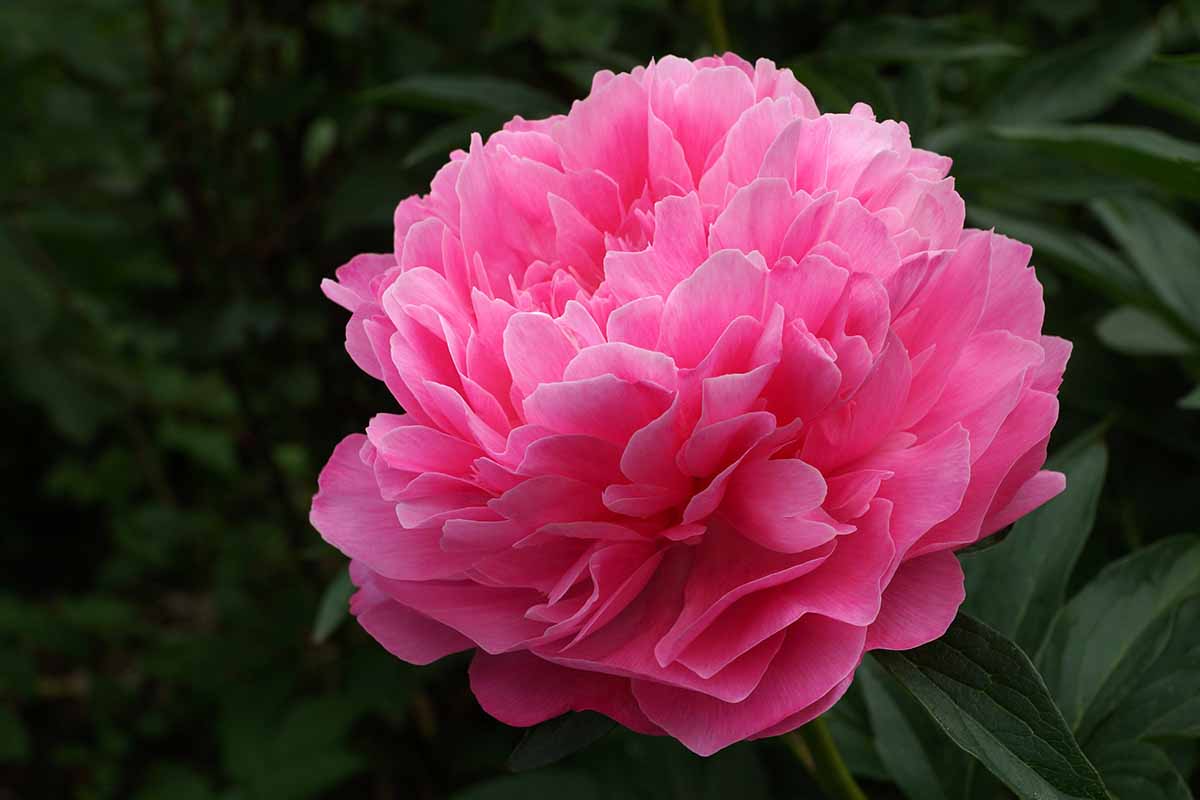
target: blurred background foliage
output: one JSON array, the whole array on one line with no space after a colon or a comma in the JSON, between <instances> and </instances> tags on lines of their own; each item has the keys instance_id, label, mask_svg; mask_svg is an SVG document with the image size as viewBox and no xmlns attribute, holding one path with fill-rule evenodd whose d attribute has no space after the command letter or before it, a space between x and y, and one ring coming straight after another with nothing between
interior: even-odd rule
<instances>
[{"instance_id":1,"label":"blurred background foliage","mask_svg":"<svg viewBox=\"0 0 1200 800\"><path fill-rule=\"evenodd\" d=\"M320 297L318 281L355 253L389 248L391 211L400 198L423 190L449 150L510 118L565 110L599 68L626 69L668 52L694 57L725 47L793 67L825 110L843 111L863 99L882 117L906 119L918 145L950 154L973 222L1032 242L1047 296L1047 331L1075 340L1057 443L1104 421L1111 460L1096 524L1073 582L1076 586L1118 556L1190 527L1200 515L1200 260L1200 2L866 2L607 0L322 0L10 0L0 4L0 279L0 353L6 433L0 575L0 797L146 800L512 797L819 797L780 742L738 746L706 762L665 741L615 734L557 768L506 776L505 758L520 735L480 713L467 690L463 657L418 670L395 661L342 618L344 562L306 524L316 473L336 441L391 404L385 389L358 373L341 348L344 314ZM900 797L883 779L858 695L850 696L835 728L875 797ZM1173 754L1181 771L1194 765L1194 748Z\"/></svg>"}]
</instances>

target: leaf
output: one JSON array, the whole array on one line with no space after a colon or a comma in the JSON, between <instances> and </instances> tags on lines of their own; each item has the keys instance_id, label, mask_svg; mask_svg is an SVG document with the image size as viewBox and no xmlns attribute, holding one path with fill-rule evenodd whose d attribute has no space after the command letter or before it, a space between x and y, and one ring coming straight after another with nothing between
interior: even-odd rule
<instances>
[{"instance_id":1,"label":"leaf","mask_svg":"<svg viewBox=\"0 0 1200 800\"><path fill-rule=\"evenodd\" d=\"M1102 780L1079 747L1032 663L1018 646L987 626L961 612L944 636L930 643L908 651L875 651L876 658L912 693L940 726L962 748L976 757L1019 797L1041 800L1080 798L1109 799Z\"/></svg>"},{"instance_id":2,"label":"leaf","mask_svg":"<svg viewBox=\"0 0 1200 800\"><path fill-rule=\"evenodd\" d=\"M999 126L993 129L998 136L1009 141L1019 142L1086 165L1108 174L1138 179L1188 197L1200 197L1200 146L1170 136L1152 128L1110 125L1089 124L1080 125Z\"/></svg>"},{"instance_id":3,"label":"leaf","mask_svg":"<svg viewBox=\"0 0 1200 800\"><path fill-rule=\"evenodd\" d=\"M1200 537L1180 536L1166 539L1109 565L1060 611L1038 659L1046 681L1070 725L1084 737L1108 713L1140 678L1136 677L1150 662L1151 654L1144 636L1162 642L1162 629L1183 601L1200 593Z\"/></svg>"},{"instance_id":4,"label":"leaf","mask_svg":"<svg viewBox=\"0 0 1200 800\"><path fill-rule=\"evenodd\" d=\"M1015 641L1018 646L1036 653L1056 611L1064 602L1067 584L1083 546L1092 530L1107 469L1107 450L1098 432L1087 432L1054 455L1046 468L1063 472L1068 480L1064 492L1017 522L1004 542L988 550L961 557L967 583L967 597L963 609ZM992 591L987 587L1003 587L1003 591Z\"/></svg>"},{"instance_id":5,"label":"leaf","mask_svg":"<svg viewBox=\"0 0 1200 800\"><path fill-rule=\"evenodd\" d=\"M971 30L962 17L946 17L922 19L899 15L867 16L860 21L842 23L835 28L824 45L824 49L841 57L883 62L910 62L929 63L1011 58L1021 55L1023 49L993 36L989 30Z\"/></svg>"},{"instance_id":6,"label":"leaf","mask_svg":"<svg viewBox=\"0 0 1200 800\"><path fill-rule=\"evenodd\" d=\"M1071 46L1050 49L1013 72L1005 84L993 97L986 114L989 119L1002 124L1056 122L1092 116L1110 105L1120 93L1122 80L1151 57L1157 46L1157 34L1152 27L1124 35L1095 37Z\"/></svg>"},{"instance_id":7,"label":"leaf","mask_svg":"<svg viewBox=\"0 0 1200 800\"><path fill-rule=\"evenodd\" d=\"M801 61L791 65L798 79L809 86L823 111L848 112L855 103L862 102L870 105L879 119L896 119L899 115L890 89L872 63L856 59L846 58L831 53L807 62Z\"/></svg>"},{"instance_id":8,"label":"leaf","mask_svg":"<svg viewBox=\"0 0 1200 800\"><path fill-rule=\"evenodd\" d=\"M515 771L525 771L548 765L587 747L613 729L616 723L604 715L589 711L567 713L528 729L522 739L509 757L509 767Z\"/></svg>"},{"instance_id":9,"label":"leaf","mask_svg":"<svg viewBox=\"0 0 1200 800\"><path fill-rule=\"evenodd\" d=\"M1188 410L1200 410L1200 385L1198 385L1179 400L1177 404L1180 408Z\"/></svg>"},{"instance_id":10,"label":"leaf","mask_svg":"<svg viewBox=\"0 0 1200 800\"><path fill-rule=\"evenodd\" d=\"M315 644L320 644L327 640L341 625L349 614L349 600L355 589L350 577L348 569L342 569L328 584L322 595L314 621L310 640Z\"/></svg>"},{"instance_id":11,"label":"leaf","mask_svg":"<svg viewBox=\"0 0 1200 800\"><path fill-rule=\"evenodd\" d=\"M1162 304L1195 330L1200 331L1200 237L1180 219L1155 202L1140 198L1107 198L1093 203L1091 209L1105 225Z\"/></svg>"},{"instance_id":12,"label":"leaf","mask_svg":"<svg viewBox=\"0 0 1200 800\"><path fill-rule=\"evenodd\" d=\"M883 781L890 780L889 772L880 760L875 744L861 682L857 678L840 701L822 716L847 766L854 775ZM866 670L865 662L858 670Z\"/></svg>"},{"instance_id":13,"label":"leaf","mask_svg":"<svg viewBox=\"0 0 1200 800\"><path fill-rule=\"evenodd\" d=\"M994 228L999 232L1032 245L1034 249L1033 261L1040 267L1047 261L1064 272L1119 302L1128 302L1149 297L1148 291L1137 273L1114 251L1094 239L1049 223L1017 217L974 204L967 212L972 225L983 228Z\"/></svg>"},{"instance_id":14,"label":"leaf","mask_svg":"<svg viewBox=\"0 0 1200 800\"><path fill-rule=\"evenodd\" d=\"M405 168L411 168L428 159L447 160L448 154L456 149L469 147L471 133L480 133L485 140L492 132L500 129L507 119L505 114L492 111L486 111L452 120L431 130L405 154L402 164Z\"/></svg>"},{"instance_id":15,"label":"leaf","mask_svg":"<svg viewBox=\"0 0 1200 800\"><path fill-rule=\"evenodd\" d=\"M955 800L962 795L970 763L957 748L948 747L945 736L912 696L908 694L873 660L863 664L856 676L856 681L861 683L875 736L875 747L890 777L910 800Z\"/></svg>"},{"instance_id":16,"label":"leaf","mask_svg":"<svg viewBox=\"0 0 1200 800\"><path fill-rule=\"evenodd\" d=\"M1116 705L1097 726L1097 731L1091 738L1100 741L1121 741L1170 737L1200 738L1200 595L1187 601L1140 639L1138 669L1127 674L1124 680L1111 681L1105 693L1108 706Z\"/></svg>"},{"instance_id":17,"label":"leaf","mask_svg":"<svg viewBox=\"0 0 1200 800\"><path fill-rule=\"evenodd\" d=\"M938 74L937 67L916 63L905 68L897 82L895 95L898 114L908 124L914 143L921 142L936 122L939 100L936 84Z\"/></svg>"},{"instance_id":18,"label":"leaf","mask_svg":"<svg viewBox=\"0 0 1200 800\"><path fill-rule=\"evenodd\" d=\"M1185 781L1166 756L1157 748L1146 744L1127 742L1109 742L1094 751L1093 758L1100 764L1105 783L1118 800L1194 800Z\"/></svg>"},{"instance_id":19,"label":"leaf","mask_svg":"<svg viewBox=\"0 0 1200 800\"><path fill-rule=\"evenodd\" d=\"M368 104L393 105L406 108L458 113L491 110L507 114L539 114L560 111L565 104L549 93L516 81L488 76L428 75L408 78L368 90L359 95L360 102Z\"/></svg>"},{"instance_id":20,"label":"leaf","mask_svg":"<svg viewBox=\"0 0 1200 800\"><path fill-rule=\"evenodd\" d=\"M1023 142L1005 140L989 134L986 128L960 124L945 127L926 137L924 146L953 157L956 181L968 198L968 206L974 207L976 197L981 205L1022 209L1030 208L1032 201L1058 204L1089 202L1095 198L1131 191L1129 179L1103 172L1079 161L1062 157L1054 152L1028 146Z\"/></svg>"},{"instance_id":21,"label":"leaf","mask_svg":"<svg viewBox=\"0 0 1200 800\"><path fill-rule=\"evenodd\" d=\"M585 773L552 770L543 772L504 776L481 783L453 795L453 800L528 800L532 798L568 798L572 800L598 800L600 793L596 783Z\"/></svg>"},{"instance_id":22,"label":"leaf","mask_svg":"<svg viewBox=\"0 0 1200 800\"><path fill-rule=\"evenodd\" d=\"M1156 59L1133 74L1125 82L1125 89L1142 101L1200 124L1200 60L1195 59L1163 57Z\"/></svg>"},{"instance_id":23,"label":"leaf","mask_svg":"<svg viewBox=\"0 0 1200 800\"><path fill-rule=\"evenodd\" d=\"M1096 333L1099 339L1115 351L1130 355L1153 356L1174 356L1185 355L1193 351L1194 345L1159 317L1144 310L1129 306L1124 306L1108 311L1097 324Z\"/></svg>"}]
</instances>

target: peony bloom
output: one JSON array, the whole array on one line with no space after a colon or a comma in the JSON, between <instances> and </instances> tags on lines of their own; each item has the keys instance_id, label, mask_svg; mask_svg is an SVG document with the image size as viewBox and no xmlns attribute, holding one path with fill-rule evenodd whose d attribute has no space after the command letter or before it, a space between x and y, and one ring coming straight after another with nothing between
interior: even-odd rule
<instances>
[{"instance_id":1,"label":"peony bloom","mask_svg":"<svg viewBox=\"0 0 1200 800\"><path fill-rule=\"evenodd\" d=\"M406 198L396 210L394 253L357 256L322 286L328 296L352 312L345 345L358 366L390 388L398 406L339 444L321 475L310 519L325 539L352 559L353 611L361 625L396 657L418 664L474 648L470 685L484 709L507 724L527 726L572 710L594 709L639 732L671 735L699 754L797 728L838 701L867 650L914 648L943 634L965 595L956 550L1004 527L1063 490L1063 476L1042 469L1070 343L1042 335L1043 301L1027 246L989 231L964 229L964 204L949 177L950 159L912 147L904 123L876 121L869 106L823 116L790 71L728 55L692 61L669 57L628 74L598 73L590 95L561 117L512 121L485 142L477 135L437 173L428 196Z\"/></svg>"}]
</instances>

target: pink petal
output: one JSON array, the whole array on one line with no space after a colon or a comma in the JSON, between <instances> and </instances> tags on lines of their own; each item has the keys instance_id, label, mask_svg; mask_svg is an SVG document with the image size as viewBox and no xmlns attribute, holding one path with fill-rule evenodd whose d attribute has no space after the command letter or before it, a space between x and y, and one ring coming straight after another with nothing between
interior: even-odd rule
<instances>
[{"instance_id":1,"label":"pink petal","mask_svg":"<svg viewBox=\"0 0 1200 800\"><path fill-rule=\"evenodd\" d=\"M706 694L642 680L633 680L633 691L638 704L649 719L697 754L708 755L779 723L821 699L853 671L861 656L866 633L865 629L813 616L794 626L772 664L753 694L739 703L724 702Z\"/></svg>"},{"instance_id":2,"label":"pink petal","mask_svg":"<svg viewBox=\"0 0 1200 800\"><path fill-rule=\"evenodd\" d=\"M390 599L375 587L373 575L365 568L351 568L352 575L359 590L350 598L350 609L360 625L391 654L411 664L422 665L428 664L450 654L473 648L475 644L457 632Z\"/></svg>"},{"instance_id":3,"label":"pink petal","mask_svg":"<svg viewBox=\"0 0 1200 800\"><path fill-rule=\"evenodd\" d=\"M526 652L491 655L479 651L473 660L470 669L471 689L482 707L492 716L510 725L524 727L534 725L570 711L596 711L612 718L627 728L643 734L659 734L661 730L647 719L634 700L628 679L560 667Z\"/></svg>"},{"instance_id":4,"label":"pink petal","mask_svg":"<svg viewBox=\"0 0 1200 800\"><path fill-rule=\"evenodd\" d=\"M903 562L884 592L880 615L868 629L866 649L905 650L930 642L944 634L952 622L965 596L963 573L956 557L946 550Z\"/></svg>"},{"instance_id":5,"label":"pink petal","mask_svg":"<svg viewBox=\"0 0 1200 800\"><path fill-rule=\"evenodd\" d=\"M688 278L676 286L667 298L662 320L662 349L673 356L680 367L694 367L701 361L728 325L739 316L757 316L761 313L766 272L740 252L727 250L713 254Z\"/></svg>"}]
</instances>

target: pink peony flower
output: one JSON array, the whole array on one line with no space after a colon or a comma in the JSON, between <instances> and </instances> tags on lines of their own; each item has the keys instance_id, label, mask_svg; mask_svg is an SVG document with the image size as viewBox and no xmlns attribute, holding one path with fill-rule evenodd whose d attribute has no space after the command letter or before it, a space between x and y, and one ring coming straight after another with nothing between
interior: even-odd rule
<instances>
[{"instance_id":1,"label":"pink peony flower","mask_svg":"<svg viewBox=\"0 0 1200 800\"><path fill-rule=\"evenodd\" d=\"M594 709L639 732L671 735L699 754L793 729L834 705L869 649L909 649L942 635L965 596L955 551L1003 527L1062 491L1063 476L1041 470L1070 343L1042 335L1043 302L1027 246L994 233L963 228L964 205L948 175L950 159L912 147L904 123L876 121L869 106L823 116L790 71L728 55L692 61L669 57L628 74L601 73L569 114L536 121L516 118L484 143L478 135L435 176L429 196L406 198L396 210L394 253L357 256L322 285L328 297L352 311L345 345L357 365L387 385L404 413L382 413L336 448L320 479L310 518L325 539L352 559L353 611L361 625L396 657L419 664L472 648L471 687L484 709L507 724L527 726L574 709Z\"/></svg>"}]
</instances>

